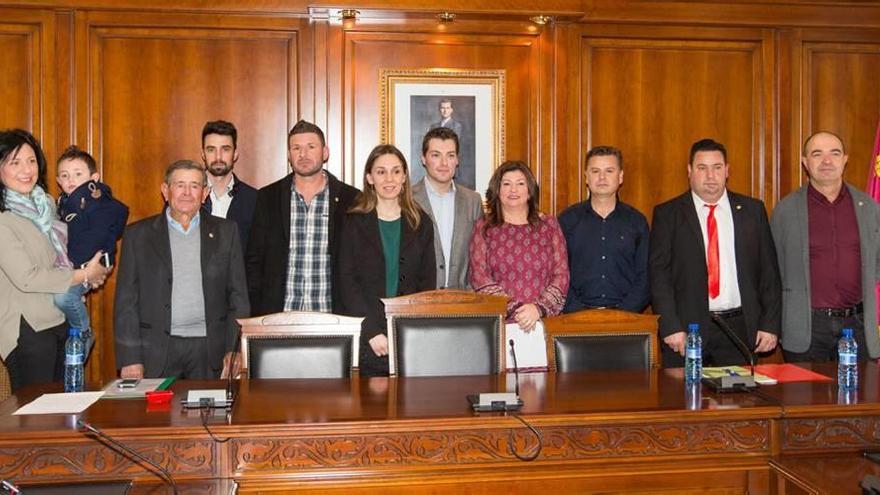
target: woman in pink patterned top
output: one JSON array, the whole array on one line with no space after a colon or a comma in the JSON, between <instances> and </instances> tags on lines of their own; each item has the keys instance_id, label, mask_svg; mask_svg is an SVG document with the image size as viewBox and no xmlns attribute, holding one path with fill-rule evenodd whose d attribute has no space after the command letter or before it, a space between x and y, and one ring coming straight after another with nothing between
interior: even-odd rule
<instances>
[{"instance_id":1,"label":"woman in pink patterned top","mask_svg":"<svg viewBox=\"0 0 880 495\"><path fill-rule=\"evenodd\" d=\"M487 214L477 222L470 244L469 282L476 292L509 296L507 323L516 322L524 331L530 332L540 318L560 314L569 285L569 273L565 240L555 217L538 212L538 187L533 174L523 161L507 161L495 170L487 190Z\"/></svg>"}]
</instances>

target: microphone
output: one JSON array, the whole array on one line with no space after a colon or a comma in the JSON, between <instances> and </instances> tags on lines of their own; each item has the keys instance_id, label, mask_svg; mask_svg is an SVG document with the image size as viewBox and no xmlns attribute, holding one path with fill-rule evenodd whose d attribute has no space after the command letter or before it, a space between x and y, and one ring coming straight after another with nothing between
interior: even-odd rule
<instances>
[{"instance_id":1,"label":"microphone","mask_svg":"<svg viewBox=\"0 0 880 495\"><path fill-rule=\"evenodd\" d=\"M515 343L513 339L509 339L509 344L511 352L513 359L514 370L515 376L515 393L518 401L520 397L519 380L517 360L515 349Z\"/></svg>"},{"instance_id":2,"label":"microphone","mask_svg":"<svg viewBox=\"0 0 880 495\"><path fill-rule=\"evenodd\" d=\"M701 381L714 390L720 392L727 392L751 389L758 387L754 377L756 361L754 355L742 340L727 324L723 319L716 315L712 315L712 320L735 345L743 356L749 361L751 371L750 376L742 376L736 375L713 378L703 378Z\"/></svg>"},{"instance_id":3,"label":"microphone","mask_svg":"<svg viewBox=\"0 0 880 495\"><path fill-rule=\"evenodd\" d=\"M181 400L182 406L186 409L227 409L231 408L235 399L233 370L234 358L239 349L242 329L239 328L231 355L225 389L195 389L189 390L187 396Z\"/></svg>"},{"instance_id":4,"label":"microphone","mask_svg":"<svg viewBox=\"0 0 880 495\"><path fill-rule=\"evenodd\" d=\"M518 369L513 338L509 342L513 358L515 378L515 393L504 392L500 393L484 393L467 395L467 398L475 412L488 412L499 411L504 412L517 411L522 408L523 403L519 396L519 382Z\"/></svg>"},{"instance_id":5,"label":"microphone","mask_svg":"<svg viewBox=\"0 0 880 495\"><path fill-rule=\"evenodd\" d=\"M226 394L227 402L227 407L231 407L234 404L235 394L233 389L234 379L233 373L236 354L240 347L240 343L242 335L242 329L239 327L230 360L227 378Z\"/></svg>"},{"instance_id":6,"label":"microphone","mask_svg":"<svg viewBox=\"0 0 880 495\"><path fill-rule=\"evenodd\" d=\"M152 471L160 473L162 479L171 485L174 495L178 495L178 490L176 482L171 474L163 467L121 442L108 435L99 429L80 419L77 419L77 427L82 428L91 433L115 447L114 450L121 454L125 457L142 466L147 465Z\"/></svg>"}]
</instances>

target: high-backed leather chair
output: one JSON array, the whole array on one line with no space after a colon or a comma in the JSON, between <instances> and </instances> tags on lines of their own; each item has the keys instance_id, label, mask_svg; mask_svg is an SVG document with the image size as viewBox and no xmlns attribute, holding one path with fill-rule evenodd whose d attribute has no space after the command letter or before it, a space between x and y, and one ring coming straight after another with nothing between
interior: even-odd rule
<instances>
[{"instance_id":1,"label":"high-backed leather chair","mask_svg":"<svg viewBox=\"0 0 880 495\"><path fill-rule=\"evenodd\" d=\"M358 366L359 343L362 318L357 318L317 312L284 312L264 316L237 320L242 327L241 341L243 373L252 378L334 378L349 377Z\"/></svg>"},{"instance_id":2,"label":"high-backed leather chair","mask_svg":"<svg viewBox=\"0 0 880 495\"><path fill-rule=\"evenodd\" d=\"M389 343L389 370L391 375L417 376L498 374L505 368L506 353L503 345L507 298L456 290L433 290L401 297L383 299L388 326L387 332Z\"/></svg>"},{"instance_id":3,"label":"high-backed leather chair","mask_svg":"<svg viewBox=\"0 0 880 495\"><path fill-rule=\"evenodd\" d=\"M544 319L548 358L551 370L563 372L570 371L635 369L649 369L659 367L658 326L659 316L633 313L619 310L607 309L591 309Z\"/></svg>"}]
</instances>

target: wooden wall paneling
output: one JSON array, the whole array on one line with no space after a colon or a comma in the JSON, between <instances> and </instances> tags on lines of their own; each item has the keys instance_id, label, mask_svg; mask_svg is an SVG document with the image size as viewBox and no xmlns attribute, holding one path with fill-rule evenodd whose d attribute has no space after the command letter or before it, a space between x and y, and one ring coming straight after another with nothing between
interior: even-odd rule
<instances>
[{"instance_id":1,"label":"wooden wall paneling","mask_svg":"<svg viewBox=\"0 0 880 495\"><path fill-rule=\"evenodd\" d=\"M42 10L12 9L0 8L0 67L5 68L0 73L0 123L0 129L21 128L31 131L40 141L50 163L56 154L55 121L56 88L55 83L56 68L55 51L56 22L52 11ZM50 184L50 192L54 192L54 166L50 165L47 180Z\"/></svg>"},{"instance_id":2,"label":"wooden wall paneling","mask_svg":"<svg viewBox=\"0 0 880 495\"><path fill-rule=\"evenodd\" d=\"M314 47L310 54L311 71L303 71L303 80L308 82L311 90L309 94L312 108L308 111L304 109L300 112L301 118L311 121L320 127L325 133L325 139L328 131L328 102L330 86L330 79L327 74L331 60L330 53L335 47L331 47L331 42L329 32L331 19L329 9L310 9L310 38Z\"/></svg>"},{"instance_id":3,"label":"wooden wall paneling","mask_svg":"<svg viewBox=\"0 0 880 495\"><path fill-rule=\"evenodd\" d=\"M534 102L532 106L536 112L529 121L532 127L530 141L536 144L529 153L532 165L536 172L539 185L540 207L542 212L557 215L556 192L560 162L554 145L556 132L555 126L557 107L554 102L556 96L554 83L557 69L556 53L559 36L555 23L549 23L540 28L535 28L539 33L536 49L532 51L532 66L534 73L530 78L536 82L533 94Z\"/></svg>"},{"instance_id":4,"label":"wooden wall paneling","mask_svg":"<svg viewBox=\"0 0 880 495\"><path fill-rule=\"evenodd\" d=\"M330 152L330 157L325 167L338 178L353 184L354 169L345 152L347 144L351 142L351 129L344 124L344 116L350 104L350 95L346 92L343 77L345 54L345 31L353 27L354 23L348 20L344 24L336 19L328 19L324 23L325 27L315 30L316 34L323 33L323 38L316 41L316 58L323 58L324 70L320 73L324 75L325 98L320 109L324 114L323 120L327 123L324 129Z\"/></svg>"},{"instance_id":5,"label":"wooden wall paneling","mask_svg":"<svg viewBox=\"0 0 880 495\"><path fill-rule=\"evenodd\" d=\"M73 8L87 10L109 9L142 11L146 9L170 12L189 12L196 11L226 14L250 14L257 13L279 15L304 15L316 2L312 0L257 0L246 2L239 0L215 0L208 2L201 0L4 0L4 4L33 7L38 6ZM524 13L550 15L581 15L582 0L545 0L538 9L533 0L506 0L502 2L487 0L452 0L443 3L442 9L452 12L458 12L490 14L504 14L513 11L520 11ZM361 0L357 2L342 2L341 5L350 5L362 10L373 9L393 9L401 11L426 11L435 14L440 8L436 2L428 0Z\"/></svg>"},{"instance_id":6,"label":"wooden wall paneling","mask_svg":"<svg viewBox=\"0 0 880 495\"><path fill-rule=\"evenodd\" d=\"M566 207L585 199L587 195L584 172L584 157L586 150L582 145L582 135L589 135L589 129L582 127L590 122L583 117L583 105L591 97L583 98L584 94L590 95L588 67L584 63L584 58L581 54L581 42L583 27L577 23L557 24L557 69L558 78L555 88L557 108L556 132L557 182L554 189L557 211L561 212Z\"/></svg>"},{"instance_id":7,"label":"wooden wall paneling","mask_svg":"<svg viewBox=\"0 0 880 495\"><path fill-rule=\"evenodd\" d=\"M55 45L56 49L56 77L54 84L56 90L55 117L55 135L57 136L58 148L54 158L60 155L67 146L76 142L75 135L76 131L74 121L75 93L74 34L74 15L72 11L55 11L56 27ZM56 160L52 159L53 167Z\"/></svg>"},{"instance_id":8,"label":"wooden wall paneling","mask_svg":"<svg viewBox=\"0 0 880 495\"><path fill-rule=\"evenodd\" d=\"M686 167L690 145L698 139L710 137L726 144L731 170L728 185L731 190L765 199L764 153L773 146L765 142L773 125L771 101L774 76L771 63L764 60L767 53L773 53L773 37L760 30L725 30L654 27L631 28L591 26L586 28L582 43L582 93L584 113L580 148L582 152L595 145L606 144L618 146L624 154L625 179L620 197L650 217L654 206L679 194L688 188Z\"/></svg>"},{"instance_id":9,"label":"wooden wall paneling","mask_svg":"<svg viewBox=\"0 0 880 495\"><path fill-rule=\"evenodd\" d=\"M760 163L760 172L758 189L768 211L772 209L779 197L779 180L778 173L780 160L779 149L779 107L778 54L779 46L776 32L770 29L762 30L760 77L754 78L756 93L760 94L762 101L761 109L762 113L760 127L761 138L758 156Z\"/></svg>"},{"instance_id":10,"label":"wooden wall paneling","mask_svg":"<svg viewBox=\"0 0 880 495\"><path fill-rule=\"evenodd\" d=\"M506 74L506 123L504 129L506 147L504 155L508 159L524 159L536 170L538 143L537 122L539 73L538 32L530 22L456 22L448 26L432 21L415 22L411 25L366 25L359 23L353 29L343 31L344 59L343 63L345 147L344 163L353 165L345 170L345 180L360 187L364 162L371 149L380 142L380 69L406 69L439 68L474 70L504 70ZM409 160L413 166L421 166L417 149Z\"/></svg>"},{"instance_id":11,"label":"wooden wall paneling","mask_svg":"<svg viewBox=\"0 0 880 495\"><path fill-rule=\"evenodd\" d=\"M201 129L206 120L223 119L232 121L239 129L237 174L258 188L287 174L286 137L292 115L297 115L299 37L305 23L299 19L233 16L181 15L144 13L82 12L77 13L77 102L83 104L77 111L78 142L93 153L100 164L104 181L113 188L115 196L130 206L130 222L161 212L163 204L159 190L165 167L174 160L185 158L200 161ZM96 352L102 378L115 376L112 323L115 281L113 277L97 295L93 297L93 319L100 336Z\"/></svg>"},{"instance_id":12,"label":"wooden wall paneling","mask_svg":"<svg viewBox=\"0 0 880 495\"><path fill-rule=\"evenodd\" d=\"M683 23L698 25L733 26L803 26L822 27L829 26L852 27L877 27L880 22L880 5L874 1L847 0L831 2L823 0L602 0L584 0L581 7L591 22L636 23L654 23L658 24Z\"/></svg>"},{"instance_id":13,"label":"wooden wall paneling","mask_svg":"<svg viewBox=\"0 0 880 495\"><path fill-rule=\"evenodd\" d=\"M845 175L846 181L863 190L866 186L874 140L880 113L880 32L867 33L831 32L824 41L803 40L800 52L802 59L800 63L803 88L801 95L801 133L798 137L798 147L791 152L791 167L798 163L802 143L810 134L819 130L829 130L841 136L847 148L849 159ZM799 165L800 183L805 184L808 180Z\"/></svg>"},{"instance_id":14,"label":"wooden wall paneling","mask_svg":"<svg viewBox=\"0 0 880 495\"><path fill-rule=\"evenodd\" d=\"M799 109L800 105L799 93L800 83L800 62L801 58L799 54L800 42L796 39L798 35L796 30L790 29L776 30L777 38L777 77L776 81L778 102L778 126L777 130L778 158L775 171L778 182L777 201L799 186L799 164L791 162L791 156L798 156L800 129Z\"/></svg>"}]
</instances>

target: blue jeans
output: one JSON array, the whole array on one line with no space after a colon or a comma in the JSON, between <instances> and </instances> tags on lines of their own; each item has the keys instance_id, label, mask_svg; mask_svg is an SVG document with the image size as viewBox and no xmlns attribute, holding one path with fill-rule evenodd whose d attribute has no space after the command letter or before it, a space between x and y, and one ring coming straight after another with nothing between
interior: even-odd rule
<instances>
[{"instance_id":1,"label":"blue jeans","mask_svg":"<svg viewBox=\"0 0 880 495\"><path fill-rule=\"evenodd\" d=\"M55 305L62 311L70 327L79 328L85 345L84 362L87 360L94 343L94 337L90 325L90 321L87 309L83 300L83 296L89 291L80 284L70 287L66 293L56 294L54 296Z\"/></svg>"}]
</instances>

